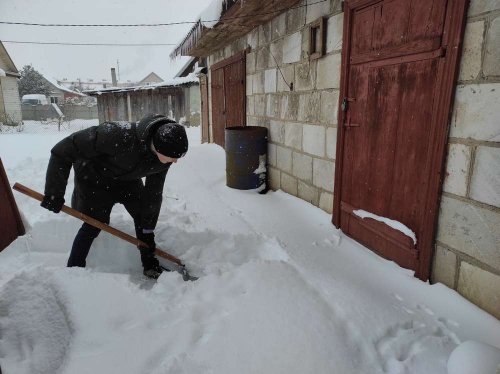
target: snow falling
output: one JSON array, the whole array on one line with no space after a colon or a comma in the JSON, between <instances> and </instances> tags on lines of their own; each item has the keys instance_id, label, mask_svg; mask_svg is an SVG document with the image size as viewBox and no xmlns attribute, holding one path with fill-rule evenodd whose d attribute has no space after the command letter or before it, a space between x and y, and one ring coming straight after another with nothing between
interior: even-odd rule
<instances>
[{"instance_id":1,"label":"snow falling","mask_svg":"<svg viewBox=\"0 0 500 374\"><path fill-rule=\"evenodd\" d=\"M260 195L255 191L240 191L226 187L224 150L213 144L199 145L199 128L189 128L190 151L168 173L163 194L177 199L164 199L156 232L157 245L183 260L199 280L185 283L179 273L165 273L155 282L144 279L138 253L133 246L103 232L94 243L85 269L65 268L71 244L81 222L62 213L56 215L41 208L36 201L18 193L14 194L26 224L27 234L19 238L0 254L0 365L4 374L153 373L218 373L322 373L459 374L469 362L475 362L474 373L481 374L495 367L500 345L500 322L441 284L430 285L413 277L413 273L379 257L334 228L331 223L331 216L306 202L280 191ZM50 148L69 133L31 133L29 123L23 133L0 134L0 151L11 185L18 182L42 192ZM120 204L112 212L111 225L130 234L134 233L132 220ZM69 202L74 180L70 177L65 198Z\"/></svg>"}]
</instances>

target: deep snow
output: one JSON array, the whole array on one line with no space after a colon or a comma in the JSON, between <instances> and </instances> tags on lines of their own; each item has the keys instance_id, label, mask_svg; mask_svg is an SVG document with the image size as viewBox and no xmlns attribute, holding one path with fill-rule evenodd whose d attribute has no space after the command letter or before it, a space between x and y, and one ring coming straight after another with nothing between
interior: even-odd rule
<instances>
[{"instance_id":1,"label":"deep snow","mask_svg":"<svg viewBox=\"0 0 500 374\"><path fill-rule=\"evenodd\" d=\"M143 279L138 253L134 247L102 232L92 247L87 269L65 268L68 252L80 222L62 213L56 215L39 207L37 202L16 192L15 197L28 226L28 233L0 253L0 364L4 374L155 373L371 373L447 373L447 362L453 350L462 342L471 340L500 347L500 322L441 284L430 285L414 278L411 272L379 257L331 226L331 216L306 202L279 191L261 195L253 191L238 191L225 186L224 151L216 145L199 145L199 128L189 128L190 150L169 172L164 193L165 197L156 231L158 246L181 258L200 279L195 282L184 282L178 273L164 273L156 283ZM69 132L33 133L28 130L22 133L0 134L0 154L11 184L18 182L42 192L50 147ZM115 206L110 224L133 235L133 223L122 206ZM69 201L73 184L71 175L65 198Z\"/></svg>"}]
</instances>

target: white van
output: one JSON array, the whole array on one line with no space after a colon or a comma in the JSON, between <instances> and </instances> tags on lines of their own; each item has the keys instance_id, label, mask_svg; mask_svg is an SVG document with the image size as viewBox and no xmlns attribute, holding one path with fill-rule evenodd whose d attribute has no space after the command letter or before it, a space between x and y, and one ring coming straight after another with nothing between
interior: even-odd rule
<instances>
[{"instance_id":1,"label":"white van","mask_svg":"<svg viewBox=\"0 0 500 374\"><path fill-rule=\"evenodd\" d=\"M28 95L23 95L22 98L21 103L23 104L36 105L49 105L49 101L45 95L41 94L26 94Z\"/></svg>"}]
</instances>

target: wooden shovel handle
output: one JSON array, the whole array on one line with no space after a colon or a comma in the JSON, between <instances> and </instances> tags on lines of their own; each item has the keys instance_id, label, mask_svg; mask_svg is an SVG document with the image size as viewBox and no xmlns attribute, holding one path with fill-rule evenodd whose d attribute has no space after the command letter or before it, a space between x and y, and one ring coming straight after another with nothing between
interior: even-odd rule
<instances>
[{"instance_id":1,"label":"wooden shovel handle","mask_svg":"<svg viewBox=\"0 0 500 374\"><path fill-rule=\"evenodd\" d=\"M60 210L67 214L83 221L95 227L107 232L132 244L138 246L148 247L146 243L126 233L114 228L95 219L76 210L65 205ZM45 196L19 183L14 183L13 189L37 200L41 202ZM169 254L158 248L155 248L155 254L179 265L183 266L181 260Z\"/></svg>"}]
</instances>

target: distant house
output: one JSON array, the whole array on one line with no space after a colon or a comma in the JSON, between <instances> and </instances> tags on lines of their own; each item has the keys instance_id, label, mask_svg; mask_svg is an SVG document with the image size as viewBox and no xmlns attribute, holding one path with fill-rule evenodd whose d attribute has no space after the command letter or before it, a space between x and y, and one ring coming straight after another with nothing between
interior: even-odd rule
<instances>
[{"instance_id":1,"label":"distant house","mask_svg":"<svg viewBox=\"0 0 500 374\"><path fill-rule=\"evenodd\" d=\"M95 90L111 86L111 82L106 79L98 80L90 79L84 80L78 79L74 80L70 80L64 77L63 79L56 80L58 85L63 86L72 90L78 89L79 91L88 90Z\"/></svg>"},{"instance_id":2,"label":"distant house","mask_svg":"<svg viewBox=\"0 0 500 374\"><path fill-rule=\"evenodd\" d=\"M165 81L155 73L153 72L152 72L149 74L144 78L135 84L135 85L139 86L143 86L157 83L161 83Z\"/></svg>"},{"instance_id":3,"label":"distant house","mask_svg":"<svg viewBox=\"0 0 500 374\"><path fill-rule=\"evenodd\" d=\"M21 106L18 87L18 80L20 76L19 72L4 46L0 40L0 122L5 123L19 123L22 121Z\"/></svg>"},{"instance_id":4,"label":"distant house","mask_svg":"<svg viewBox=\"0 0 500 374\"><path fill-rule=\"evenodd\" d=\"M67 99L74 98L79 98L87 96L80 92L70 89L66 87L61 84L59 84L57 80L44 77L44 78L51 87L50 98L50 102L57 104L64 104Z\"/></svg>"},{"instance_id":5,"label":"distant house","mask_svg":"<svg viewBox=\"0 0 500 374\"><path fill-rule=\"evenodd\" d=\"M152 113L157 113L165 115L181 123L188 125L200 125L200 95L198 78L193 75L181 78L176 78L158 83L148 83L131 87L113 87L102 89L83 91L87 94L97 98L98 114L100 123L107 121L137 121L146 115Z\"/></svg>"},{"instance_id":6,"label":"distant house","mask_svg":"<svg viewBox=\"0 0 500 374\"><path fill-rule=\"evenodd\" d=\"M349 0L341 1L285 0L277 2L255 0L214 0L211 5L222 5L220 19L209 26L201 20L193 26L171 55L207 58L208 70L202 85L202 98L207 97L209 121L201 127L208 140L223 146L225 128L231 126L260 126L268 128L268 169L271 188L283 190L332 214L332 223L346 234L382 256L414 271L418 278L447 285L500 319L500 80L500 3L496 1L469 0L437 1ZM409 230L404 233L393 225L400 224Z\"/></svg>"}]
</instances>

